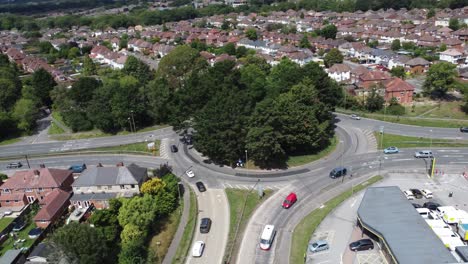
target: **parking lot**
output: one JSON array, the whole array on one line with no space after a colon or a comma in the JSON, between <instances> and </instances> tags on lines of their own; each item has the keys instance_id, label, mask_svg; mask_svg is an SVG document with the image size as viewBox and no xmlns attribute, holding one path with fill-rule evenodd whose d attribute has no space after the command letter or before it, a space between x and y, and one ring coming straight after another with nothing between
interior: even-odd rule
<instances>
[{"instance_id":1,"label":"parking lot","mask_svg":"<svg viewBox=\"0 0 468 264\"><path fill-rule=\"evenodd\" d=\"M364 193L365 192L361 192L344 202L325 218L312 236L310 241L325 240L329 243L331 249L316 253L307 253L307 263L317 263L370 264L380 264L387 263L380 251L376 243L374 250L369 250L354 252L349 249L349 244L354 241L367 237L362 235L361 230L356 226L357 212ZM434 199L416 199L409 202L421 204L428 201L436 202L444 206L453 206L468 211L467 200L468 202L468 180L458 174L437 175L434 179L429 179L425 174L390 174L383 180L374 186L397 186L404 191L412 188L423 189L429 189L434 195ZM449 197L449 192L453 192L453 196Z\"/></svg>"}]
</instances>

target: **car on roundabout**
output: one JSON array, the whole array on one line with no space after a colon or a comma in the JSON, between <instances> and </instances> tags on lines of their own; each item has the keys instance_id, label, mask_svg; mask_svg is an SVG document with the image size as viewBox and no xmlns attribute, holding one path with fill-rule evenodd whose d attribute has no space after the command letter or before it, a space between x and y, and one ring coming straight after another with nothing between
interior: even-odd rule
<instances>
[{"instance_id":1,"label":"car on roundabout","mask_svg":"<svg viewBox=\"0 0 468 264\"><path fill-rule=\"evenodd\" d=\"M359 115L353 114L349 117L352 119L357 120L361 120L361 117Z\"/></svg>"},{"instance_id":2,"label":"car on roundabout","mask_svg":"<svg viewBox=\"0 0 468 264\"><path fill-rule=\"evenodd\" d=\"M385 148L383 152L385 153L383 154L394 154L399 153L399 149L397 147L391 146L392 147Z\"/></svg>"},{"instance_id":3,"label":"car on roundabout","mask_svg":"<svg viewBox=\"0 0 468 264\"><path fill-rule=\"evenodd\" d=\"M186 174L189 178L193 178L195 175L195 174L192 170L188 170L185 172Z\"/></svg>"}]
</instances>

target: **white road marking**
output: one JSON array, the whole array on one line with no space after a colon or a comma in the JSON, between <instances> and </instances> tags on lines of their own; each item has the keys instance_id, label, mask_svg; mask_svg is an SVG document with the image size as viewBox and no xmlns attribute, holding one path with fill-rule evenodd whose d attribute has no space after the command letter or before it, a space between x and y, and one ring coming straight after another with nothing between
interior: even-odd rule
<instances>
[{"instance_id":1,"label":"white road marking","mask_svg":"<svg viewBox=\"0 0 468 264\"><path fill-rule=\"evenodd\" d=\"M414 159L394 159L391 161L407 161L412 160Z\"/></svg>"},{"instance_id":2,"label":"white road marking","mask_svg":"<svg viewBox=\"0 0 468 264\"><path fill-rule=\"evenodd\" d=\"M442 155L442 157L448 158L449 157L460 158L464 157L464 155Z\"/></svg>"},{"instance_id":3,"label":"white road marking","mask_svg":"<svg viewBox=\"0 0 468 264\"><path fill-rule=\"evenodd\" d=\"M448 162L451 164L468 164L468 162Z\"/></svg>"}]
</instances>

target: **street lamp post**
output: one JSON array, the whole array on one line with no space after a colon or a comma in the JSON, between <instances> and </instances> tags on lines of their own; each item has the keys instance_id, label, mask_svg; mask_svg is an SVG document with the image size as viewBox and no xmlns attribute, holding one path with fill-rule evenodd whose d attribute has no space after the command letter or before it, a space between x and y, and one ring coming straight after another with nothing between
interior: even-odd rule
<instances>
[{"instance_id":1,"label":"street lamp post","mask_svg":"<svg viewBox=\"0 0 468 264\"><path fill-rule=\"evenodd\" d=\"M132 134L133 131L131 119L129 116L128 119L130 126L130 131Z\"/></svg>"},{"instance_id":2,"label":"street lamp post","mask_svg":"<svg viewBox=\"0 0 468 264\"><path fill-rule=\"evenodd\" d=\"M246 148L245 153L245 160L246 158L245 162L247 171L248 171L248 152Z\"/></svg>"},{"instance_id":3,"label":"street lamp post","mask_svg":"<svg viewBox=\"0 0 468 264\"><path fill-rule=\"evenodd\" d=\"M430 131L430 150L432 150L432 128Z\"/></svg>"},{"instance_id":4,"label":"street lamp post","mask_svg":"<svg viewBox=\"0 0 468 264\"><path fill-rule=\"evenodd\" d=\"M384 126L381 126L380 129L380 136L381 138L380 143L380 147L379 162L379 166L378 175L380 175L381 167L382 158L382 154L383 150L382 151L383 145L384 128Z\"/></svg>"},{"instance_id":5,"label":"street lamp post","mask_svg":"<svg viewBox=\"0 0 468 264\"><path fill-rule=\"evenodd\" d=\"M133 114L133 110L131 110L130 113L131 113L131 117L133 125L133 129L136 134L136 128Z\"/></svg>"}]
</instances>

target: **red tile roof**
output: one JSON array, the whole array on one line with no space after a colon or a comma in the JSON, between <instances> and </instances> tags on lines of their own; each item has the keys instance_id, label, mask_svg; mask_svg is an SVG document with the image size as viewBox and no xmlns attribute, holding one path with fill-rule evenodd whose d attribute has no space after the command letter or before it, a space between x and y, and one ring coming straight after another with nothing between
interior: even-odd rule
<instances>
[{"instance_id":1,"label":"red tile roof","mask_svg":"<svg viewBox=\"0 0 468 264\"><path fill-rule=\"evenodd\" d=\"M61 187L65 180L72 175L72 171L68 170L47 168L42 168L38 169L24 171L18 171L11 177L2 185L2 189L6 189L41 188L56 188Z\"/></svg>"},{"instance_id":2,"label":"red tile roof","mask_svg":"<svg viewBox=\"0 0 468 264\"><path fill-rule=\"evenodd\" d=\"M403 80L399 78L393 78L393 79L386 83L385 84L385 88L386 92L397 92L410 91L414 91L414 86Z\"/></svg>"},{"instance_id":3,"label":"red tile roof","mask_svg":"<svg viewBox=\"0 0 468 264\"><path fill-rule=\"evenodd\" d=\"M68 202L70 197L70 193L57 189L55 189L50 193L46 196L44 200L45 204L37 214L34 218L35 221L47 220L51 220L59 211L64 205L64 204Z\"/></svg>"}]
</instances>

